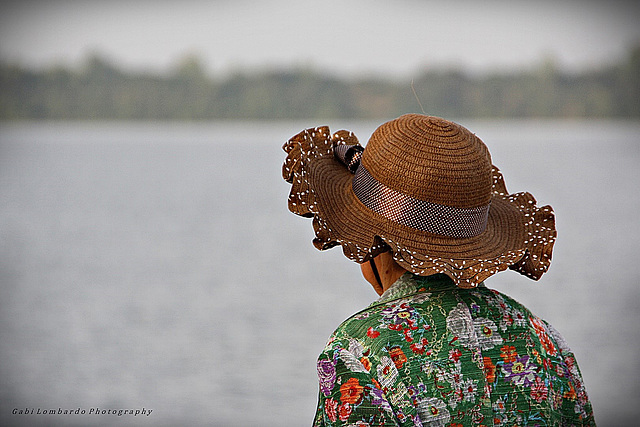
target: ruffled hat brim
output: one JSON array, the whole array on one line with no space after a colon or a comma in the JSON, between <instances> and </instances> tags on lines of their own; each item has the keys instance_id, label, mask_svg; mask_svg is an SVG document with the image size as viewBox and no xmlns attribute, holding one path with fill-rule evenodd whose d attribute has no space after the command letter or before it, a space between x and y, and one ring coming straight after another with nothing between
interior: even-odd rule
<instances>
[{"instance_id":1,"label":"ruffled hat brim","mask_svg":"<svg viewBox=\"0 0 640 427\"><path fill-rule=\"evenodd\" d=\"M288 202L289 209L295 214L312 218L315 234L314 245L321 250L340 245L346 257L358 263L362 263L382 252L391 250L396 261L409 272L424 276L439 273L447 274L462 288L474 287L495 273L510 268L536 280L548 269L556 236L554 214L550 206L536 207L536 201L529 192L508 195L501 172L493 167L493 190L486 229L479 235L466 238L453 238L422 231L396 223L370 210L355 195L352 188L353 175L334 155L334 146L340 144L356 145L358 141L353 133L341 131L331 135L328 127L306 129L290 139L283 147L287 154L283 169L283 176L292 186Z\"/></svg>"}]
</instances>

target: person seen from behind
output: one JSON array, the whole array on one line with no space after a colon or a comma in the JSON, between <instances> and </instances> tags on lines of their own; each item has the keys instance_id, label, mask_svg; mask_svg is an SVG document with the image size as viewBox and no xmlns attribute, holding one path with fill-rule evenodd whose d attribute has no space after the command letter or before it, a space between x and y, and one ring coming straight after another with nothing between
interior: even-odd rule
<instances>
[{"instance_id":1,"label":"person seen from behind","mask_svg":"<svg viewBox=\"0 0 640 427\"><path fill-rule=\"evenodd\" d=\"M282 177L292 185L287 205L293 213L312 219L315 236L313 243L320 251L340 245L346 257L360 264L363 276L381 297L342 323L333 333L317 361L320 394L313 426L595 426L594 414L574 355L561 335L552 326L509 297L484 285L487 278L508 268L537 281L549 267L556 235L554 213L550 206L537 207L535 198L527 192L510 194L484 143L467 129L446 119L409 113L378 127L364 149L353 133L344 130L331 134L327 127L310 128L292 137L283 147L287 154Z\"/></svg>"}]
</instances>

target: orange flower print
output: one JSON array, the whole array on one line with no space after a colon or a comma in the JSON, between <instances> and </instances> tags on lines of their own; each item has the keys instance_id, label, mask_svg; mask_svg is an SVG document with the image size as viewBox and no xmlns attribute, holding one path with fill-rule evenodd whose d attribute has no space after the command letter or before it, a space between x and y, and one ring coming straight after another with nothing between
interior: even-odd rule
<instances>
[{"instance_id":1,"label":"orange flower print","mask_svg":"<svg viewBox=\"0 0 640 427\"><path fill-rule=\"evenodd\" d=\"M551 355L555 355L557 351L555 346L547 334L540 336L542 345L547 353L547 354Z\"/></svg>"},{"instance_id":2,"label":"orange flower print","mask_svg":"<svg viewBox=\"0 0 640 427\"><path fill-rule=\"evenodd\" d=\"M406 356L400 347L396 346L390 349L389 354L392 360L396 366L396 368L401 369L404 363L408 360Z\"/></svg>"},{"instance_id":3,"label":"orange flower print","mask_svg":"<svg viewBox=\"0 0 640 427\"><path fill-rule=\"evenodd\" d=\"M541 343L547 354L551 355L555 355L557 352L556 348L554 344L547 333L545 326L542 320L536 317L530 317L530 321Z\"/></svg>"},{"instance_id":4,"label":"orange flower print","mask_svg":"<svg viewBox=\"0 0 640 427\"><path fill-rule=\"evenodd\" d=\"M518 355L516 350L514 346L510 346L506 345L501 348L501 356L503 359L505 363L510 363L515 362L516 359Z\"/></svg>"},{"instance_id":5,"label":"orange flower print","mask_svg":"<svg viewBox=\"0 0 640 427\"><path fill-rule=\"evenodd\" d=\"M350 378L349 380L340 386L341 397L340 400L345 403L355 404L361 399L363 392L364 387L360 385L357 378Z\"/></svg>"},{"instance_id":6,"label":"orange flower print","mask_svg":"<svg viewBox=\"0 0 640 427\"><path fill-rule=\"evenodd\" d=\"M574 387L572 383L570 381L569 386L569 390L564 393L562 397L567 399L574 400L576 399L577 395Z\"/></svg>"},{"instance_id":7,"label":"orange flower print","mask_svg":"<svg viewBox=\"0 0 640 427\"><path fill-rule=\"evenodd\" d=\"M533 357L535 358L538 364L542 365L548 360L546 359L543 361L539 353L536 349L533 349L532 352Z\"/></svg>"},{"instance_id":8,"label":"orange flower print","mask_svg":"<svg viewBox=\"0 0 640 427\"><path fill-rule=\"evenodd\" d=\"M368 357L362 357L360 360L360 361L365 369L368 371L370 371L371 367L371 363Z\"/></svg>"},{"instance_id":9,"label":"orange flower print","mask_svg":"<svg viewBox=\"0 0 640 427\"><path fill-rule=\"evenodd\" d=\"M490 383L493 383L495 380L496 367L492 362L490 357L485 357L483 358L484 362L484 372L486 380Z\"/></svg>"}]
</instances>

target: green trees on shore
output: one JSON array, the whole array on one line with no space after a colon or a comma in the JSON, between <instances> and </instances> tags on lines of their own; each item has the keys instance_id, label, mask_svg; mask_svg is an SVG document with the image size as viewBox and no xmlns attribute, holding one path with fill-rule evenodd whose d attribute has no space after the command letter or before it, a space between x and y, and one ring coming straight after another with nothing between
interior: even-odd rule
<instances>
[{"instance_id":1,"label":"green trees on shore","mask_svg":"<svg viewBox=\"0 0 640 427\"><path fill-rule=\"evenodd\" d=\"M413 80L401 81L379 78L342 79L309 69L237 72L222 78L208 76L196 58L186 59L172 73L126 72L98 56L91 56L82 68L57 67L41 70L34 70L7 64L0 64L0 119L86 119L107 120L120 119L145 120L274 119L321 118L389 118L405 112L421 112L414 90L426 113L449 117L607 117L640 118L640 48L635 48L622 63L574 74L560 71L552 62L546 62L533 69L517 72L470 75L458 70L426 70L416 75Z\"/></svg>"}]
</instances>

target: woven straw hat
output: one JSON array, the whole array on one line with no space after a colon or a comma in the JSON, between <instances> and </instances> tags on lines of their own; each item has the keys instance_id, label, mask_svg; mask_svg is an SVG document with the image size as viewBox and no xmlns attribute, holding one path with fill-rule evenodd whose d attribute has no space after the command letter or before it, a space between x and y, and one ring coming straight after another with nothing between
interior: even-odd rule
<instances>
[{"instance_id":1,"label":"woven straw hat","mask_svg":"<svg viewBox=\"0 0 640 427\"><path fill-rule=\"evenodd\" d=\"M488 149L481 140L462 126L437 117L409 114L383 124L372 135L365 149L359 145L354 134L344 130L331 134L327 126L305 130L290 139L282 148L288 153L283 168L283 178L293 185L288 200L289 209L295 214L312 218L315 235L314 244L320 251L340 244L346 257L362 264L382 252L390 250L395 260L405 269L419 275L445 273L461 287L473 287L492 275L509 267L537 281L548 269L556 236L554 216L551 206L536 207L536 201L530 193L508 194L501 173L492 163Z\"/></svg>"}]
</instances>

